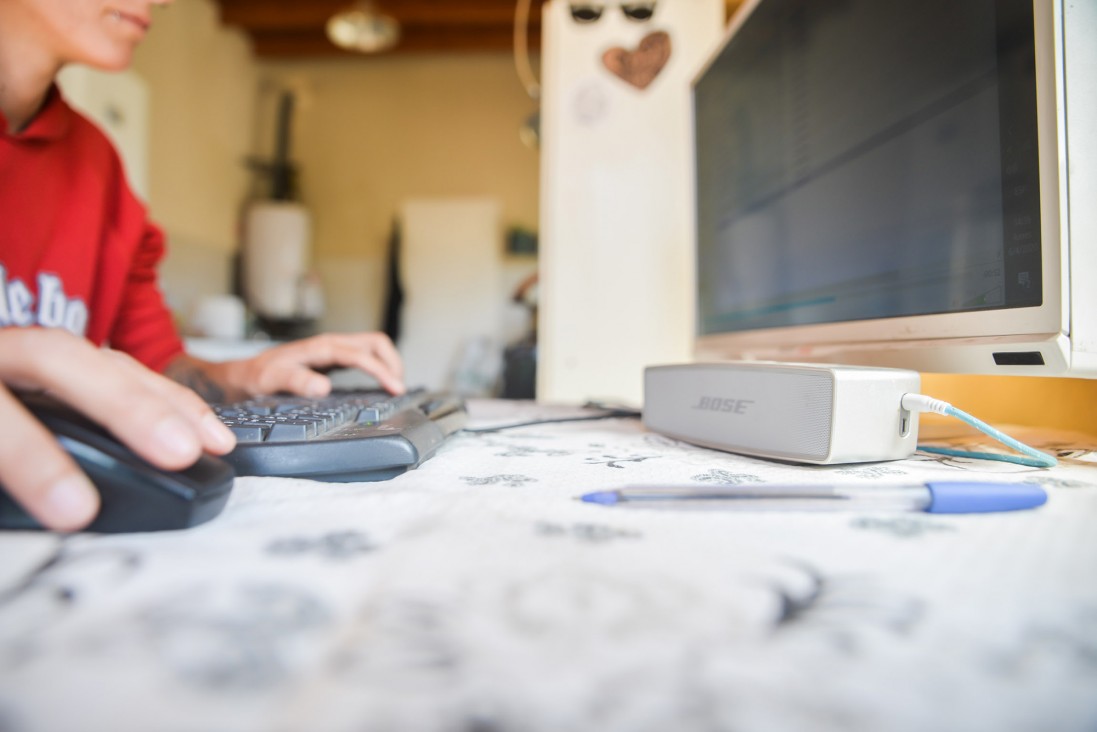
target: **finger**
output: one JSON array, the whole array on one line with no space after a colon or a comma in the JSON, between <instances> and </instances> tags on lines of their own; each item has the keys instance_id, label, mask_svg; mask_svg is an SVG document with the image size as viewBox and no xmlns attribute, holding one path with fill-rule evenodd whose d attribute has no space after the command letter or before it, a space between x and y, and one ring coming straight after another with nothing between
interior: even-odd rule
<instances>
[{"instance_id":1,"label":"finger","mask_svg":"<svg viewBox=\"0 0 1097 732\"><path fill-rule=\"evenodd\" d=\"M395 345L387 335L380 333L362 334L363 338L368 339L365 350L372 353L387 367L388 371L402 381L404 374L404 366L403 361Z\"/></svg>"},{"instance_id":2,"label":"finger","mask_svg":"<svg viewBox=\"0 0 1097 732\"><path fill-rule=\"evenodd\" d=\"M105 354L118 360L123 368L131 369L135 378L142 379L145 386L169 402L196 431L204 449L215 454L227 454L235 447L236 439L232 432L226 427L203 399L193 390L173 380L151 371L126 354L114 351L104 351Z\"/></svg>"},{"instance_id":3,"label":"finger","mask_svg":"<svg viewBox=\"0 0 1097 732\"><path fill-rule=\"evenodd\" d=\"M274 391L287 391L296 395L312 398L321 398L327 396L332 391L332 383L330 378L307 367L296 364L287 364L287 367L281 370L283 384Z\"/></svg>"},{"instance_id":4,"label":"finger","mask_svg":"<svg viewBox=\"0 0 1097 732\"><path fill-rule=\"evenodd\" d=\"M159 467L175 470L192 465L204 450L223 455L235 446L235 438L206 405L193 391L171 381L135 362L120 365L117 356L100 351L105 361L113 361L115 367L100 380L101 392L90 394L61 391L57 395L95 419L140 455Z\"/></svg>"},{"instance_id":5,"label":"finger","mask_svg":"<svg viewBox=\"0 0 1097 732\"><path fill-rule=\"evenodd\" d=\"M404 366L402 358L392 342L386 338L384 341L378 343L375 353L382 363L387 367L389 372L399 381L403 391L404 381Z\"/></svg>"},{"instance_id":6,"label":"finger","mask_svg":"<svg viewBox=\"0 0 1097 732\"><path fill-rule=\"evenodd\" d=\"M392 341L382 333L363 334L331 334L315 337L301 343L308 348L307 357L309 365L334 365L359 369L375 377L384 389L392 393L402 393L406 390L403 381L403 363Z\"/></svg>"},{"instance_id":7,"label":"finger","mask_svg":"<svg viewBox=\"0 0 1097 732\"><path fill-rule=\"evenodd\" d=\"M45 527L60 531L72 531L85 527L99 511L99 494L83 472L59 445L50 432L27 411L4 387L0 386L0 482L7 493Z\"/></svg>"},{"instance_id":8,"label":"finger","mask_svg":"<svg viewBox=\"0 0 1097 732\"><path fill-rule=\"evenodd\" d=\"M281 390L312 397L323 396L330 392L331 380L307 367L328 367L332 366L358 368L376 378L383 388L392 393L403 393L402 364L394 348L386 351L385 344L392 345L386 337L372 339L355 336L328 334L298 341L268 350L253 361L253 376L250 380L263 394ZM389 361L383 360L371 350L380 342L380 350ZM394 372L391 361L394 361L399 370Z\"/></svg>"},{"instance_id":9,"label":"finger","mask_svg":"<svg viewBox=\"0 0 1097 732\"><path fill-rule=\"evenodd\" d=\"M371 353L353 351L346 353L346 358L340 364L346 366L352 366L372 375L384 389L393 394L403 394L406 390L402 376L391 369L390 365Z\"/></svg>"},{"instance_id":10,"label":"finger","mask_svg":"<svg viewBox=\"0 0 1097 732\"><path fill-rule=\"evenodd\" d=\"M159 381L162 377L134 362L125 362L79 338L57 332L41 330L30 334L33 350L22 352L27 356L4 358L0 364L0 381L11 382L7 375L14 374L19 383L32 382L101 424L120 440L153 464L166 469L181 469L195 462L203 450L203 441L199 429L179 405L187 401L167 397Z\"/></svg>"},{"instance_id":11,"label":"finger","mask_svg":"<svg viewBox=\"0 0 1097 732\"><path fill-rule=\"evenodd\" d=\"M281 392L286 392L301 396L316 398L321 397L330 392L330 380L304 365L305 361L304 355L299 349L288 347L296 344L286 344L266 351L256 357L230 363L233 369L232 382L245 393L252 397Z\"/></svg>"}]
</instances>

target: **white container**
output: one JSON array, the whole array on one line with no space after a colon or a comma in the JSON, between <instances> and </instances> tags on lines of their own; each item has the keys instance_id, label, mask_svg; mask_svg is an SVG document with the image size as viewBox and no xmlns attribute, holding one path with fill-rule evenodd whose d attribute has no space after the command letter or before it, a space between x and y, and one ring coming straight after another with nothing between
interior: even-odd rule
<instances>
[{"instance_id":1,"label":"white container","mask_svg":"<svg viewBox=\"0 0 1097 732\"><path fill-rule=\"evenodd\" d=\"M259 315L273 319L293 319L302 316L301 285L307 271L311 233L310 217L305 207L298 203L282 201L263 201L252 204L246 216L243 256L243 279L245 294L249 305Z\"/></svg>"},{"instance_id":2,"label":"white container","mask_svg":"<svg viewBox=\"0 0 1097 732\"><path fill-rule=\"evenodd\" d=\"M192 334L200 337L238 340L244 338L246 329L246 309L241 299L232 295L205 295L196 302L189 324Z\"/></svg>"}]
</instances>

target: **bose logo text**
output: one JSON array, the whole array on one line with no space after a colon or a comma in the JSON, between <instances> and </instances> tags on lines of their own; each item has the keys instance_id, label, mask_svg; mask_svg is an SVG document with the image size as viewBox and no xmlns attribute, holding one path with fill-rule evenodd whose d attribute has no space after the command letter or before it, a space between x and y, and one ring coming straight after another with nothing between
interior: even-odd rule
<instances>
[{"instance_id":1,"label":"bose logo text","mask_svg":"<svg viewBox=\"0 0 1097 732\"><path fill-rule=\"evenodd\" d=\"M738 414L745 414L750 406L754 403L754 400L702 396L697 404L692 407L693 409Z\"/></svg>"}]
</instances>

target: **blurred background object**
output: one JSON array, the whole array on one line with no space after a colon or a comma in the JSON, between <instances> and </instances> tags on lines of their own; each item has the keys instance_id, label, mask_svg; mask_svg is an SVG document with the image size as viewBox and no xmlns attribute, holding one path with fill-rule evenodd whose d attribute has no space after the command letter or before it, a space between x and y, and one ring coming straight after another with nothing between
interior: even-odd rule
<instances>
[{"instance_id":1,"label":"blurred background object","mask_svg":"<svg viewBox=\"0 0 1097 732\"><path fill-rule=\"evenodd\" d=\"M392 48L400 41L400 25L393 17L379 11L375 4L369 0L359 0L352 5L333 14L326 23L327 36L335 45L343 49L364 53L374 53Z\"/></svg>"}]
</instances>

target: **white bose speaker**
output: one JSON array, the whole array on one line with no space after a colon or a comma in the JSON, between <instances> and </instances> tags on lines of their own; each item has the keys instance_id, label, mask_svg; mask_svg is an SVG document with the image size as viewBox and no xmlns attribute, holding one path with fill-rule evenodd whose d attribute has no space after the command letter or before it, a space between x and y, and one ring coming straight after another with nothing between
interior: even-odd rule
<instances>
[{"instance_id":1,"label":"white bose speaker","mask_svg":"<svg viewBox=\"0 0 1097 732\"><path fill-rule=\"evenodd\" d=\"M311 229L308 211L301 204L285 201L260 201L250 206L246 218L243 258L244 270L243 282L248 304L260 315L275 319L290 319L302 316L301 291L308 265Z\"/></svg>"},{"instance_id":2,"label":"white bose speaker","mask_svg":"<svg viewBox=\"0 0 1097 732\"><path fill-rule=\"evenodd\" d=\"M910 456L917 446L918 416L900 407L903 394L919 392L920 378L918 372L896 369L766 362L705 363L648 367L645 371L643 421L647 428L665 435L710 448L787 461L821 464L851 463L900 459Z\"/></svg>"}]
</instances>

